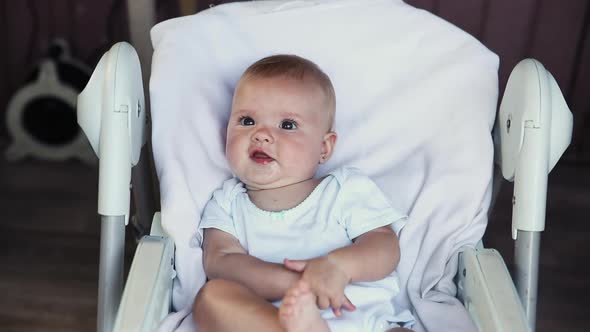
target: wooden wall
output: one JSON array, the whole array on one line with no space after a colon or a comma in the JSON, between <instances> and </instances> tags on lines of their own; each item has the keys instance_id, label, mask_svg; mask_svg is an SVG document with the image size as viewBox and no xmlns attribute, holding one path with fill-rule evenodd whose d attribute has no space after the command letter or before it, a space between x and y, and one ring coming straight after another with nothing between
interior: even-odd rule
<instances>
[{"instance_id":1,"label":"wooden wall","mask_svg":"<svg viewBox=\"0 0 590 332\"><path fill-rule=\"evenodd\" d=\"M69 44L71 55L84 63L91 69L96 65L103 53L117 41L129 41L129 34L127 20L126 0L17 0L0 0L0 140L6 140L5 116L7 104L11 95L22 86L35 67L46 54L51 42L57 38L63 38ZM156 1L159 21L178 15L175 1L163 1Z\"/></svg>"},{"instance_id":2,"label":"wooden wall","mask_svg":"<svg viewBox=\"0 0 590 332\"><path fill-rule=\"evenodd\" d=\"M96 1L84 0L54 0L50 1L40 0L0 0L0 41L1 45L0 60L0 123L3 127L0 131L0 136L6 137L5 120L6 107L10 97L25 81L40 60L45 56L49 46L54 39L63 38L68 42L72 55L83 62L91 68L97 63L101 55L115 40L127 40L125 1L111 0Z\"/></svg>"},{"instance_id":3,"label":"wooden wall","mask_svg":"<svg viewBox=\"0 0 590 332\"><path fill-rule=\"evenodd\" d=\"M472 34L500 56L501 62L500 74L501 88L505 83L511 69L521 58L532 57L538 59L553 73L575 115L574 146L569 155L586 155L585 159L590 160L590 4L588 0L407 0L411 5L431 11ZM128 40L126 0L20 0L0 0L0 92L0 139L6 139L4 115L8 99L19 87L45 52L53 38L64 37L70 44L72 55L93 68L102 53L116 41ZM193 8L201 10L213 5L233 1L177 0L156 0L158 21L179 15L182 2L193 2Z\"/></svg>"},{"instance_id":4,"label":"wooden wall","mask_svg":"<svg viewBox=\"0 0 590 332\"><path fill-rule=\"evenodd\" d=\"M502 92L512 68L522 59L531 57L540 61L553 75L560 86L567 101L574 114L574 141L567 156L572 160L590 160L590 2L586 0L570 0L566 1L550 0L407 0L414 6L428 10L458 26L476 37L489 48L500 56L500 83Z\"/></svg>"}]
</instances>

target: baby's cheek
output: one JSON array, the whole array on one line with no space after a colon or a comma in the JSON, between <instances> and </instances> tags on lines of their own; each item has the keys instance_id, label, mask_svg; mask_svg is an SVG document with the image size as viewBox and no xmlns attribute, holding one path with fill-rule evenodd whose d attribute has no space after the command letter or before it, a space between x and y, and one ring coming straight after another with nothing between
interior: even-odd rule
<instances>
[{"instance_id":1,"label":"baby's cheek","mask_svg":"<svg viewBox=\"0 0 590 332\"><path fill-rule=\"evenodd\" d=\"M292 161L292 165L297 165L297 168L310 169L306 171L314 171L317 165L319 158L320 149L315 147L313 143L308 141L297 141L291 143L289 157Z\"/></svg>"},{"instance_id":2,"label":"baby's cheek","mask_svg":"<svg viewBox=\"0 0 590 332\"><path fill-rule=\"evenodd\" d=\"M240 152L239 144L239 140L236 140L235 137L231 138L229 136L226 145L226 156L230 165L230 167L234 168L234 167L239 161L239 150Z\"/></svg>"},{"instance_id":3,"label":"baby's cheek","mask_svg":"<svg viewBox=\"0 0 590 332\"><path fill-rule=\"evenodd\" d=\"M293 140L289 142L288 147L289 156L291 159L304 161L301 158L305 158L308 153L309 155L309 150L313 148L307 144L309 144L310 143L300 140Z\"/></svg>"}]
</instances>

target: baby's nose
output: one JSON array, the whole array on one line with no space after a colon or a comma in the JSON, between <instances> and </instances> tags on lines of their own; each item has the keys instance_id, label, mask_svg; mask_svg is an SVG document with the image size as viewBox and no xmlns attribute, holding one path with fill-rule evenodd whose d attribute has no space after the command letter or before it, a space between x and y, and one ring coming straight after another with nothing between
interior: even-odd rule
<instances>
[{"instance_id":1,"label":"baby's nose","mask_svg":"<svg viewBox=\"0 0 590 332\"><path fill-rule=\"evenodd\" d=\"M252 137L252 138L255 142L264 143L272 143L274 140L272 134L269 129L264 128L260 128L262 129L257 130Z\"/></svg>"}]
</instances>

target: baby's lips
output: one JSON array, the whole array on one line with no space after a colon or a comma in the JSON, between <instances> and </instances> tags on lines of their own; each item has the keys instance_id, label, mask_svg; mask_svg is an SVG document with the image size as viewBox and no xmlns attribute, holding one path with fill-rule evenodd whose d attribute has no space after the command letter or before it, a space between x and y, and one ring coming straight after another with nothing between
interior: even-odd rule
<instances>
[{"instance_id":1,"label":"baby's lips","mask_svg":"<svg viewBox=\"0 0 590 332\"><path fill-rule=\"evenodd\" d=\"M256 152L252 154L253 159L254 158L267 159L272 159L268 154L261 152Z\"/></svg>"},{"instance_id":2,"label":"baby's lips","mask_svg":"<svg viewBox=\"0 0 590 332\"><path fill-rule=\"evenodd\" d=\"M265 152L261 150L254 150L254 151L250 153L250 158L255 159L253 160L267 161L271 161L275 159L273 158Z\"/></svg>"}]
</instances>

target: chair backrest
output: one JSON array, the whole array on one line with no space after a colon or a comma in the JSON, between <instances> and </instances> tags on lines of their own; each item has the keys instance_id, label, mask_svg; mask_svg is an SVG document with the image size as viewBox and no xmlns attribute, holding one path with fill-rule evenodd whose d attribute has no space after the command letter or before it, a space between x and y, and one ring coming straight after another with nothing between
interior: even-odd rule
<instances>
[{"instance_id":1,"label":"chair backrest","mask_svg":"<svg viewBox=\"0 0 590 332\"><path fill-rule=\"evenodd\" d=\"M151 31L154 50L150 88L153 124L152 142L156 167L160 182L163 228L175 239L178 276L174 304L177 308L187 306L204 280L193 267L200 258L199 240L196 235L200 214L212 191L231 175L224 156L225 130L234 86L244 69L255 60L271 54L288 53L300 55L317 63L331 78L335 86L337 102L335 129L339 135L333 158L319 169L320 175L341 165L356 166L373 178L398 208L411 218L401 234L402 258L398 270L404 289L396 301L403 306L413 306L419 319L426 325L467 318L464 308L452 300L457 249L464 245L475 245L481 238L486 227L491 188L493 151L490 132L494 121L497 98L497 57L471 36L441 19L396 0L325 0L321 1L256 1L219 6L197 14L160 23ZM434 289L444 297L434 301L455 304L430 315L425 304ZM460 329L462 323L452 323Z\"/></svg>"}]
</instances>

